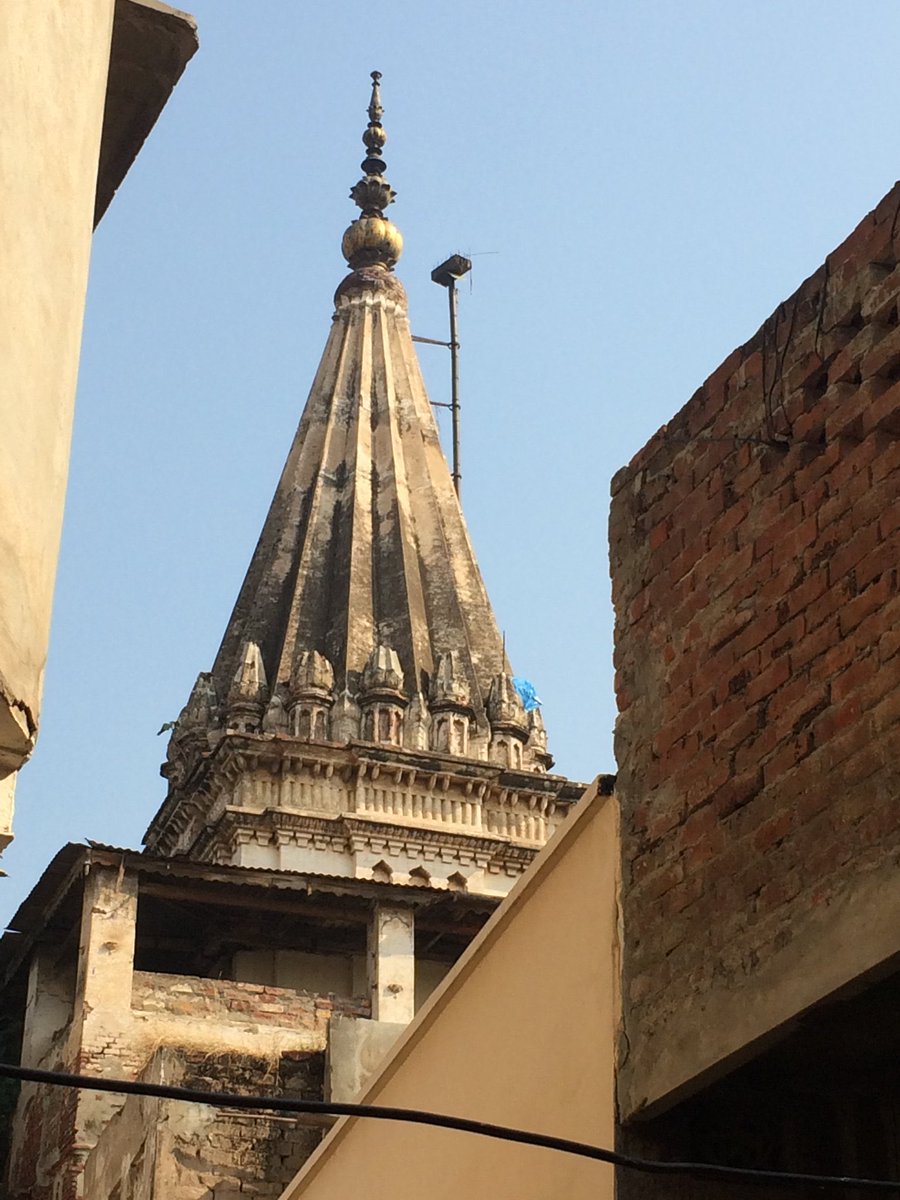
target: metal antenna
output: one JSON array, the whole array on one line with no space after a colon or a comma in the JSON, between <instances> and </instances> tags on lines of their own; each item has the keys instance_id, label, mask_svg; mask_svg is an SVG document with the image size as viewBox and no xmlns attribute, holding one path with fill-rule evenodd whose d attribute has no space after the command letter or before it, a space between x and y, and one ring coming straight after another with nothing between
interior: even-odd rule
<instances>
[{"instance_id":1,"label":"metal antenna","mask_svg":"<svg viewBox=\"0 0 900 1200\"><path fill-rule=\"evenodd\" d=\"M450 404L452 436L452 477L455 490L459 497L461 482L460 455L460 412L458 367L459 347L457 321L457 281L472 270L471 260L459 254L454 254L432 271L431 277L434 282L448 289L450 336L449 347L451 355L451 400Z\"/></svg>"}]
</instances>

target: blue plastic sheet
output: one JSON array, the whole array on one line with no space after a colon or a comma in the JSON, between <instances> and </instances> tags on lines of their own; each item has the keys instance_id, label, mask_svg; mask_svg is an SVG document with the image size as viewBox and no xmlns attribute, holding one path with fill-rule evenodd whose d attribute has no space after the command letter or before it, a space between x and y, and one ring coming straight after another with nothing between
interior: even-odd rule
<instances>
[{"instance_id":1,"label":"blue plastic sheet","mask_svg":"<svg viewBox=\"0 0 900 1200\"><path fill-rule=\"evenodd\" d=\"M529 712L539 708L542 703L536 692L535 686L527 679L520 677L513 677L512 682L522 702L525 711Z\"/></svg>"}]
</instances>

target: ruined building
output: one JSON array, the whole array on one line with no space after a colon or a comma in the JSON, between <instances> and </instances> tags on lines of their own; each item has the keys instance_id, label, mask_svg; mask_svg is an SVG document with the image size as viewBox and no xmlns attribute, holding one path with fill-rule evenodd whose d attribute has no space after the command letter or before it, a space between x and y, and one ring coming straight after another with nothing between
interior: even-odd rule
<instances>
[{"instance_id":1,"label":"ruined building","mask_svg":"<svg viewBox=\"0 0 900 1200\"><path fill-rule=\"evenodd\" d=\"M364 141L363 176L350 193L362 212L344 234L342 249L351 271L337 289L332 328L299 428L216 660L198 680L172 732L165 767L169 794L147 830L144 853L96 845L64 847L22 906L0 944L5 1012L22 1012L21 1062L114 1077L162 1079L210 1088L349 1098L563 818L583 789L554 774L540 713L520 699L474 556L412 345L404 289L394 273L403 239L383 212L394 198L381 157L386 138L376 72ZM26 1085L12 1121L8 1196L17 1200L150 1200L277 1196L321 1136L321 1128L297 1121Z\"/></svg>"}]
</instances>

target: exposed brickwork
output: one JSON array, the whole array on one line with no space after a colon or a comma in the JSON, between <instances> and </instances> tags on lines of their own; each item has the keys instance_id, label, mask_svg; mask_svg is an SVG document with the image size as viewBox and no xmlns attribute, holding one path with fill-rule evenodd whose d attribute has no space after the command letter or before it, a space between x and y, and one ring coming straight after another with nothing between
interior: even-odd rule
<instances>
[{"instance_id":1,"label":"exposed brickwork","mask_svg":"<svg viewBox=\"0 0 900 1200\"><path fill-rule=\"evenodd\" d=\"M144 1074L162 1028L157 1018L190 1018L191 1028L201 1032L208 1054L171 1045L189 1086L228 1091L266 1091L271 1084L284 1094L299 1095L312 1078L321 1098L321 1077L328 1024L335 1013L355 1017L370 1017L370 1002L249 983L170 974L134 972L130 1006L137 1025L124 1022L118 1031L108 1030L102 1042L84 1042L76 1053L77 1038L60 1036L44 1066L54 1069L132 1079ZM21 1133L11 1158L9 1193L11 1200L57 1200L53 1193L54 1179L63 1179L62 1200L76 1200L87 1147L77 1139L77 1093L26 1084L21 1099ZM319 1141L318 1131L249 1116L220 1116L216 1120L241 1126L255 1147L254 1155L267 1155L275 1172L281 1153L286 1162L279 1176L285 1184ZM299 1051L282 1053L275 1062L221 1051L230 1030L264 1030L271 1027L313 1034L318 1053ZM215 1138L210 1143L206 1174L211 1177L220 1169L224 1181L227 1154L216 1167ZM122 1106L122 1099L110 1098L111 1112ZM177 1028L167 1028L166 1037L177 1036ZM225 1067L228 1063L233 1070L227 1080ZM244 1177L237 1170L227 1178Z\"/></svg>"},{"instance_id":2,"label":"exposed brickwork","mask_svg":"<svg viewBox=\"0 0 900 1200\"><path fill-rule=\"evenodd\" d=\"M371 1007L369 1000L352 1000L251 983L137 971L133 975L132 1009L150 1013L165 1013L200 1020L255 1022L262 1024L312 1029L324 1028L334 1012L350 1016L370 1017Z\"/></svg>"},{"instance_id":3,"label":"exposed brickwork","mask_svg":"<svg viewBox=\"0 0 900 1200\"><path fill-rule=\"evenodd\" d=\"M291 1117L217 1109L206 1114L212 1119L195 1129L181 1127L168 1148L166 1170L172 1172L171 1182L161 1179L155 1195L196 1196L204 1186L218 1200L244 1200L248 1193L262 1200L276 1200L321 1140L321 1130L310 1128ZM180 1084L185 1087L242 1094L267 1094L319 1100L323 1094L324 1054L296 1054L283 1056L275 1063L242 1055L184 1056Z\"/></svg>"},{"instance_id":4,"label":"exposed brickwork","mask_svg":"<svg viewBox=\"0 0 900 1200\"><path fill-rule=\"evenodd\" d=\"M17 1141L11 1159L7 1196L24 1200L53 1200L53 1180L58 1174L64 1178L64 1185L61 1200L74 1200L76 1189L74 1177L66 1171L66 1166L75 1156L75 1132L76 1094L70 1090L46 1088L35 1085L23 1085L21 1096L21 1138ZM64 1064L57 1064L57 1069L64 1069Z\"/></svg>"},{"instance_id":5,"label":"exposed brickwork","mask_svg":"<svg viewBox=\"0 0 900 1200\"><path fill-rule=\"evenodd\" d=\"M262 1114L175 1101L130 1097L104 1130L85 1163L85 1194L92 1200L110 1200L123 1194L138 1200L165 1197L169 1200L197 1200L202 1197L230 1200L252 1195L260 1200L275 1200L319 1143L323 1131L287 1115ZM247 1095L259 1094L318 1099L322 1096L324 1053L293 1052L270 1059L238 1054L201 1054L169 1048L156 1053L143 1074L151 1083L161 1081L202 1091Z\"/></svg>"},{"instance_id":6,"label":"exposed brickwork","mask_svg":"<svg viewBox=\"0 0 900 1200\"><path fill-rule=\"evenodd\" d=\"M837 904L857 880L897 854L900 819L900 289L900 184L814 275L718 368L683 408L614 479L610 532L616 631L618 789L623 807L626 1027L638 1057L654 1036L663 1044L667 1027L690 995L699 1014L716 991L738 988L791 942L804 920Z\"/></svg>"}]
</instances>

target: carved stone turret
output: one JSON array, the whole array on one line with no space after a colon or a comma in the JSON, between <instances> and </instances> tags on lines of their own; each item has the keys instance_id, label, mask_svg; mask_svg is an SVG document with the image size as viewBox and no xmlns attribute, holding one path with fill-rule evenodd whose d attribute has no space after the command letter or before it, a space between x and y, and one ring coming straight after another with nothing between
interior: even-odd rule
<instances>
[{"instance_id":1,"label":"carved stone turret","mask_svg":"<svg viewBox=\"0 0 900 1200\"><path fill-rule=\"evenodd\" d=\"M328 659L317 651L301 650L295 657L290 680L291 705L290 709L291 731L294 736L312 740L327 740L329 733L329 714L334 701L334 671Z\"/></svg>"},{"instance_id":2,"label":"carved stone turret","mask_svg":"<svg viewBox=\"0 0 900 1200\"><path fill-rule=\"evenodd\" d=\"M368 658L362 676L360 698L362 721L361 737L365 740L388 745L401 746L403 739L403 717L408 701L403 691L403 675L399 657L395 650L385 645L377 645Z\"/></svg>"},{"instance_id":3,"label":"carved stone turret","mask_svg":"<svg viewBox=\"0 0 900 1200\"><path fill-rule=\"evenodd\" d=\"M528 718L521 699L511 676L505 673L498 673L492 680L487 707L491 730L491 737L489 754L491 761L516 769L524 767L524 748L528 738Z\"/></svg>"},{"instance_id":4,"label":"carved stone turret","mask_svg":"<svg viewBox=\"0 0 900 1200\"><path fill-rule=\"evenodd\" d=\"M218 699L212 674L203 672L198 675L189 697L173 727L168 746L166 760L160 771L169 781L171 786L178 786L198 757L209 752L211 745L217 734L218 716Z\"/></svg>"},{"instance_id":5,"label":"carved stone turret","mask_svg":"<svg viewBox=\"0 0 900 1200\"><path fill-rule=\"evenodd\" d=\"M548 750L548 738L540 708L534 708L527 714L529 731L526 752L526 758L530 759L536 769L548 771L552 768L554 761L553 757Z\"/></svg>"},{"instance_id":6,"label":"carved stone turret","mask_svg":"<svg viewBox=\"0 0 900 1200\"><path fill-rule=\"evenodd\" d=\"M469 755L469 735L470 723L474 716L471 707L471 694L468 682L464 674L460 657L454 650L438 657L431 686L430 703L432 718L432 748L439 752L462 756Z\"/></svg>"},{"instance_id":7,"label":"carved stone turret","mask_svg":"<svg viewBox=\"0 0 900 1200\"><path fill-rule=\"evenodd\" d=\"M393 648L379 644L373 650L369 656L362 674L361 691L364 696L372 695L403 696L403 673L399 657Z\"/></svg>"},{"instance_id":8,"label":"carved stone turret","mask_svg":"<svg viewBox=\"0 0 900 1200\"><path fill-rule=\"evenodd\" d=\"M216 688L212 675L206 672L202 672L198 675L187 702L182 710L176 723L175 734L183 739L198 733L205 739L208 730L217 723L218 713L218 700Z\"/></svg>"},{"instance_id":9,"label":"carved stone turret","mask_svg":"<svg viewBox=\"0 0 900 1200\"><path fill-rule=\"evenodd\" d=\"M246 641L242 656L228 692L226 707L226 729L230 732L256 732L260 727L269 697L267 677L259 647L254 641Z\"/></svg>"}]
</instances>

